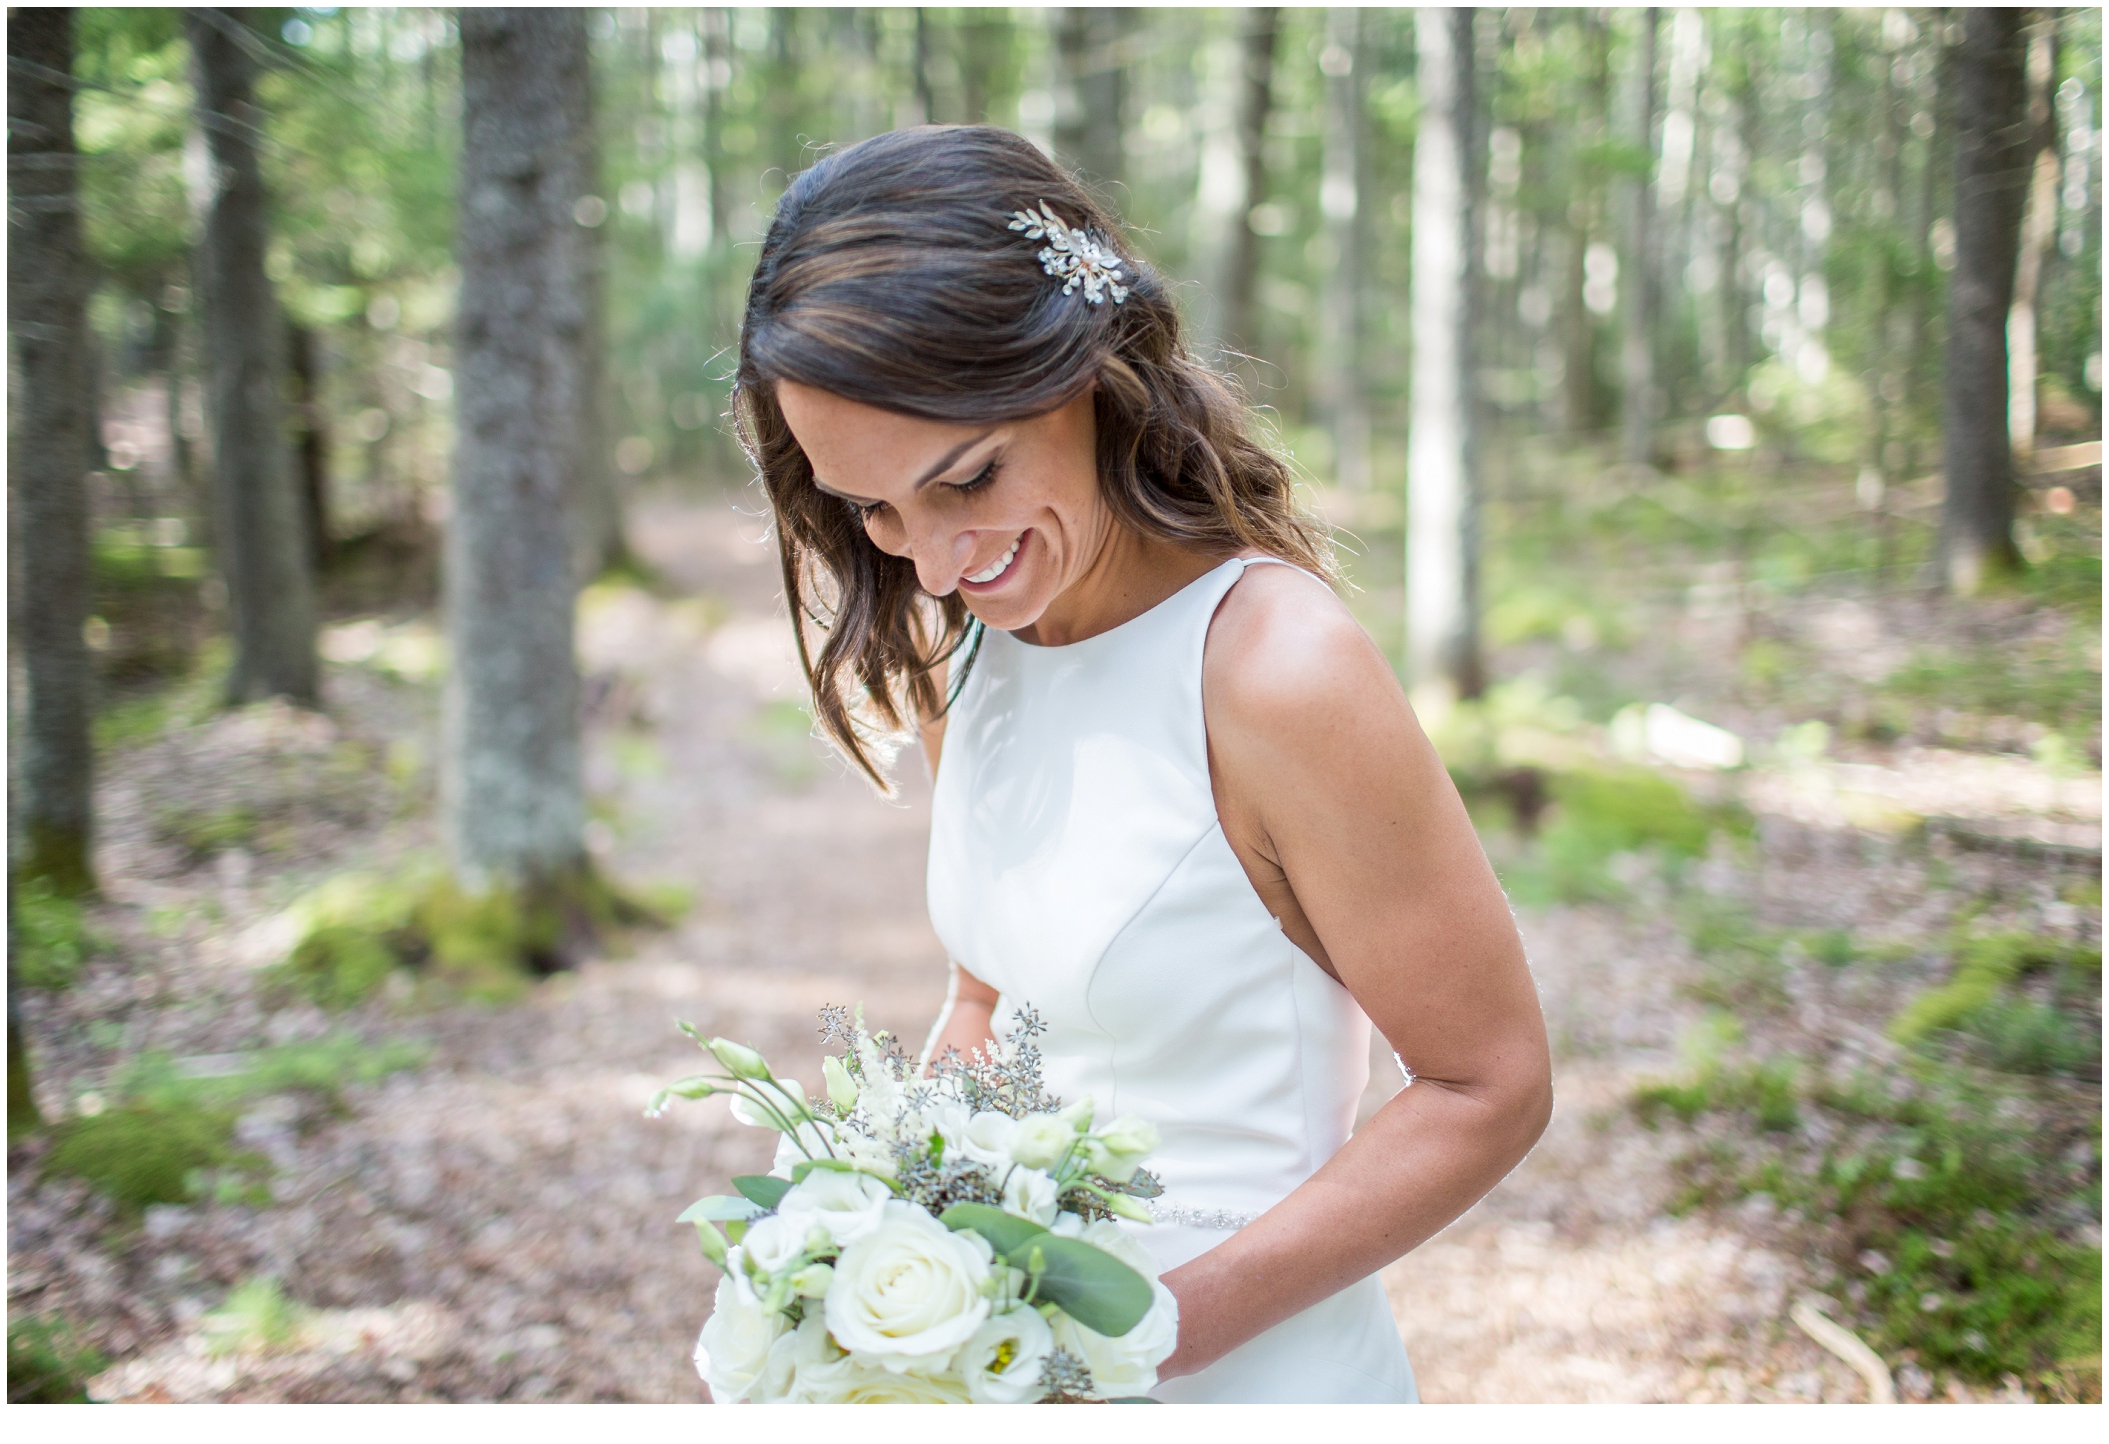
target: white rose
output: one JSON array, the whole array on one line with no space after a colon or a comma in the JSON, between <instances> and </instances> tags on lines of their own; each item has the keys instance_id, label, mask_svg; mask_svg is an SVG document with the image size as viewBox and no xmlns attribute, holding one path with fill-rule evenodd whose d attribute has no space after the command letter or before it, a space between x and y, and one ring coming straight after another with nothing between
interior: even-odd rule
<instances>
[{"instance_id":1,"label":"white rose","mask_svg":"<svg viewBox=\"0 0 2109 1444\"><path fill-rule=\"evenodd\" d=\"M822 1229L839 1245L846 1245L871 1232L882 1220L884 1203L893 1195L882 1181L862 1174L816 1169L800 1184L791 1189L778 1204L778 1217L797 1226L801 1239L815 1227Z\"/></svg>"},{"instance_id":2,"label":"white rose","mask_svg":"<svg viewBox=\"0 0 2109 1444\"><path fill-rule=\"evenodd\" d=\"M1018 1125L1016 1120L1001 1112L983 1111L972 1115L957 1146L963 1154L974 1161L996 1169L1008 1166L1011 1161L1010 1147Z\"/></svg>"},{"instance_id":3,"label":"white rose","mask_svg":"<svg viewBox=\"0 0 2109 1444\"><path fill-rule=\"evenodd\" d=\"M709 1386L715 1403L734 1403L749 1394L768 1362L772 1347L788 1326L783 1316L766 1309L743 1275L739 1250L728 1260L729 1270L717 1286L713 1313L701 1331L693 1358L698 1372Z\"/></svg>"},{"instance_id":4,"label":"white rose","mask_svg":"<svg viewBox=\"0 0 2109 1444\"><path fill-rule=\"evenodd\" d=\"M1030 1116L1019 1122L1011 1138L1009 1149L1012 1159L1027 1167L1045 1169L1053 1166L1075 1143L1077 1135L1073 1127L1058 1116L1041 1114Z\"/></svg>"},{"instance_id":5,"label":"white rose","mask_svg":"<svg viewBox=\"0 0 2109 1444\"><path fill-rule=\"evenodd\" d=\"M1053 1336L1043 1317L1033 1307L1021 1306L987 1320L962 1349L955 1364L974 1402L982 1404L1019 1404L1035 1402L1046 1392L1040 1381L1043 1362L1053 1346Z\"/></svg>"},{"instance_id":6,"label":"white rose","mask_svg":"<svg viewBox=\"0 0 2109 1444\"><path fill-rule=\"evenodd\" d=\"M952 1232L915 1205L888 1200L879 1226L845 1248L836 1262L834 1280L824 1306L828 1329L840 1345L867 1362L898 1372L914 1366L930 1367L935 1356L949 1355L975 1333L991 1308L979 1289L989 1275L989 1248L977 1235Z\"/></svg>"},{"instance_id":7,"label":"white rose","mask_svg":"<svg viewBox=\"0 0 2109 1444\"><path fill-rule=\"evenodd\" d=\"M1058 1208L1055 1179L1039 1169L1016 1167L1011 1170L1004 1184L1002 1209L1007 1212L1046 1227L1054 1221Z\"/></svg>"},{"instance_id":8,"label":"white rose","mask_svg":"<svg viewBox=\"0 0 2109 1444\"><path fill-rule=\"evenodd\" d=\"M745 1256L760 1272L772 1275L782 1271L797 1261L804 1254L808 1229L778 1215L761 1219L750 1225L742 1241Z\"/></svg>"}]
</instances>

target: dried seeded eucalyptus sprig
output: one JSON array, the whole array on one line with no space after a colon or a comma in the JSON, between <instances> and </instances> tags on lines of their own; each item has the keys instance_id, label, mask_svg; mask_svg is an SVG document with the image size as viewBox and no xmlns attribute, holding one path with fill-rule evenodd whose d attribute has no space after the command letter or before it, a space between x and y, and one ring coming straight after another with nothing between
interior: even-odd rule
<instances>
[{"instance_id":1,"label":"dried seeded eucalyptus sprig","mask_svg":"<svg viewBox=\"0 0 2109 1444\"><path fill-rule=\"evenodd\" d=\"M991 1043L964 1055L950 1048L932 1066L938 1076L957 1078L968 1105L978 1111L1001 1112L1019 1120L1034 1113L1059 1111L1063 1100L1045 1091L1041 1054L1031 1040L1045 1031L1045 1025L1035 1010L1029 1007L1018 1009L1012 1029L1001 1043Z\"/></svg>"},{"instance_id":2,"label":"dried seeded eucalyptus sprig","mask_svg":"<svg viewBox=\"0 0 2109 1444\"><path fill-rule=\"evenodd\" d=\"M1093 1376L1085 1361L1065 1349L1056 1347L1043 1359L1040 1383L1049 1390L1048 1403L1074 1403L1097 1402L1090 1397L1094 1387Z\"/></svg>"}]
</instances>

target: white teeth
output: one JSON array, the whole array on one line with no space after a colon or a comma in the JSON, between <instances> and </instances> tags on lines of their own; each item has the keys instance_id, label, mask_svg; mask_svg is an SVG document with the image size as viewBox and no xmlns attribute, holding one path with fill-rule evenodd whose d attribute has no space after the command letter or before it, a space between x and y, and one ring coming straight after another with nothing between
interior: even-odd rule
<instances>
[{"instance_id":1,"label":"white teeth","mask_svg":"<svg viewBox=\"0 0 2109 1444\"><path fill-rule=\"evenodd\" d=\"M1020 539L1014 541L1006 552L982 572L969 575L964 579L975 584L985 584L994 580L1006 570L1017 553Z\"/></svg>"}]
</instances>

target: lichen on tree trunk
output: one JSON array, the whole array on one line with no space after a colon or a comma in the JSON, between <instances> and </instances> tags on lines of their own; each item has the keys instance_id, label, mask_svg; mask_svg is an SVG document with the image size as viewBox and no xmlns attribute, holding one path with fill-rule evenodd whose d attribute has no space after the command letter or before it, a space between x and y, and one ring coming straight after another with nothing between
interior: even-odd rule
<instances>
[{"instance_id":1,"label":"lichen on tree trunk","mask_svg":"<svg viewBox=\"0 0 2109 1444\"><path fill-rule=\"evenodd\" d=\"M590 871L583 843L585 817L579 739L580 684L572 642L575 595L571 518L582 470L592 371L585 354L593 332L583 274L589 259L574 212L587 127L587 41L583 11L471 8L460 15L464 138L460 170L457 436L445 557L447 625L452 659L444 706L443 811L451 859L463 886L475 895L510 890L531 914L570 896Z\"/></svg>"}]
</instances>

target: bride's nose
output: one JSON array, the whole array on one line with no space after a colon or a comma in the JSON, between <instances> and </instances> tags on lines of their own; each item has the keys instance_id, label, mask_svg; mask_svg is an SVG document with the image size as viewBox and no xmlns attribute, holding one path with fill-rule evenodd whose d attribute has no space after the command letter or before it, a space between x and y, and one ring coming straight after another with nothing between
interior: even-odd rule
<instances>
[{"instance_id":1,"label":"bride's nose","mask_svg":"<svg viewBox=\"0 0 2109 1444\"><path fill-rule=\"evenodd\" d=\"M918 539L913 551L920 585L927 594L941 597L950 594L956 587L959 578L971 561L976 543L976 532L961 531L945 535L930 535Z\"/></svg>"}]
</instances>

